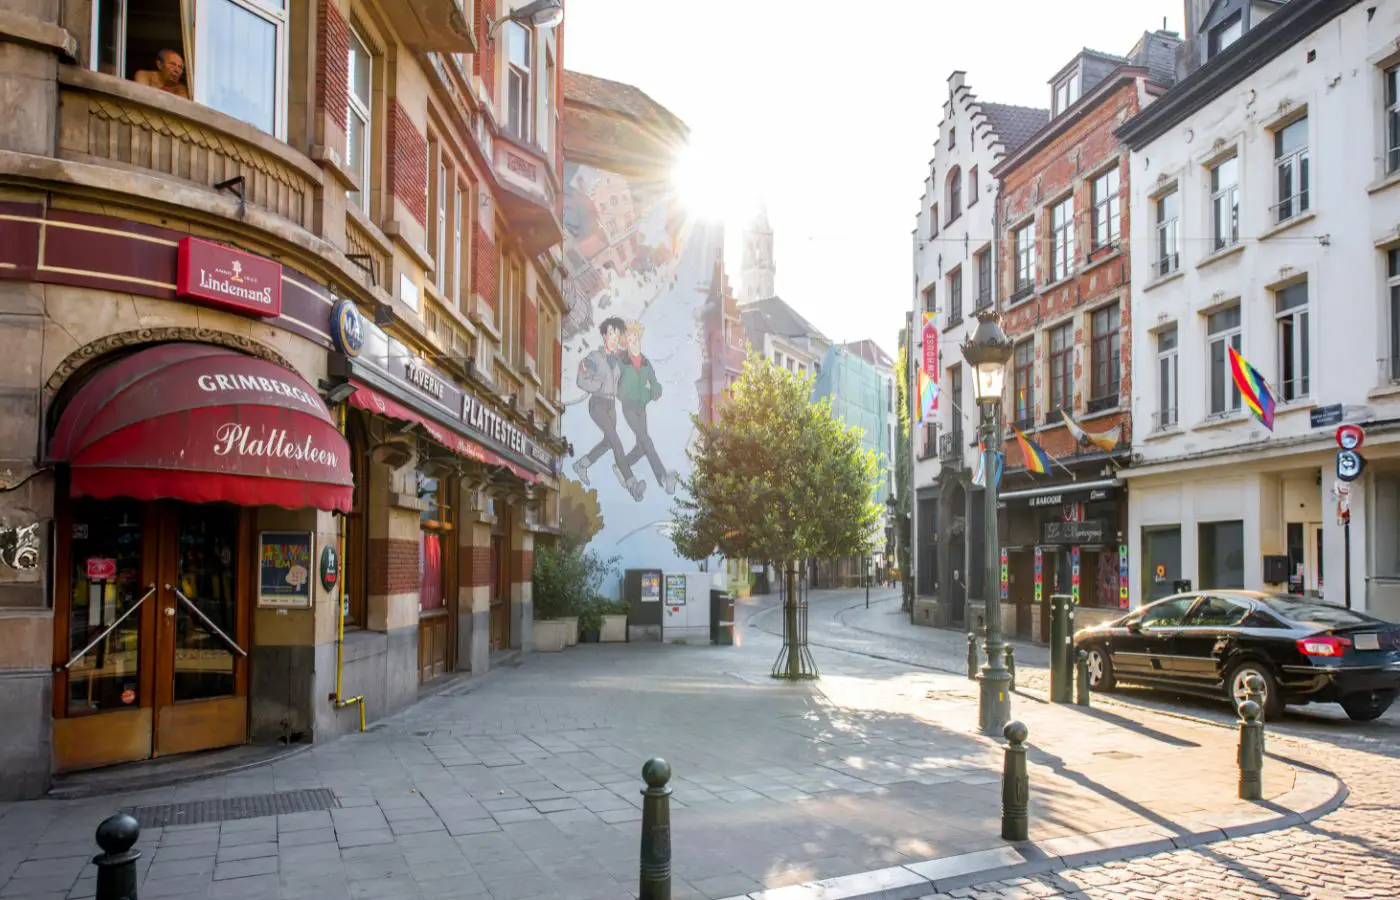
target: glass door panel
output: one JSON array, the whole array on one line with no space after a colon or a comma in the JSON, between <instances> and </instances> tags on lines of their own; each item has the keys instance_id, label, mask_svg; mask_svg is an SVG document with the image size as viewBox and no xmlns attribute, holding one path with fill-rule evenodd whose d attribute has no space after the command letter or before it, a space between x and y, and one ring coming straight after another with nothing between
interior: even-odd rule
<instances>
[{"instance_id":1,"label":"glass door panel","mask_svg":"<svg viewBox=\"0 0 1400 900\"><path fill-rule=\"evenodd\" d=\"M174 624L174 663L173 698L175 702L230 696L236 693L235 655L240 655L235 642L238 631L237 572L240 514L237 508L208 506L182 506L178 507L175 596L173 600Z\"/></svg>"}]
</instances>

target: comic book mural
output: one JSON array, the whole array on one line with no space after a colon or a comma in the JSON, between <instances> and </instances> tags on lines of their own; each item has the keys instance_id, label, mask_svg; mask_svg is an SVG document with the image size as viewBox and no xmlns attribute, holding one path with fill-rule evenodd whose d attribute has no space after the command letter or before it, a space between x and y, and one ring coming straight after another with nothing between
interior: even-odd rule
<instances>
[{"instance_id":1,"label":"comic book mural","mask_svg":"<svg viewBox=\"0 0 1400 900\"><path fill-rule=\"evenodd\" d=\"M691 416L697 412L705 341L702 313L723 251L722 229L687 218L663 183L633 179L589 165L565 162L565 251L567 319L564 325L563 371L564 433L574 445L574 455L565 465L561 517L565 530L585 538L604 556L618 555L621 568L691 568L677 558L669 536L673 498L690 469L685 450L695 434Z\"/></svg>"}]
</instances>

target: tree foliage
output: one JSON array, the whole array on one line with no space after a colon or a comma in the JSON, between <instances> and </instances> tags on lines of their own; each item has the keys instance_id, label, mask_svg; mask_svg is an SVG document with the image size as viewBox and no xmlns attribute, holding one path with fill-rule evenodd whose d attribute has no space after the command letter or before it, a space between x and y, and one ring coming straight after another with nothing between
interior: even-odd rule
<instances>
[{"instance_id":1,"label":"tree foliage","mask_svg":"<svg viewBox=\"0 0 1400 900\"><path fill-rule=\"evenodd\" d=\"M911 406L909 400L910 372L909 368L910 346L912 335L907 328L901 332L899 353L896 362L896 397L898 421L895 454L896 502L895 528L898 562L907 605L913 595L912 549L911 545L912 531L910 514L912 506L911 489L912 446L911 441Z\"/></svg>"},{"instance_id":2,"label":"tree foliage","mask_svg":"<svg viewBox=\"0 0 1400 900\"><path fill-rule=\"evenodd\" d=\"M834 417L829 401L811 402L811 379L780 369L765 358L752 354L714 424L696 421L698 437L689 454L694 469L676 503L673 539L679 554L695 561L718 553L726 557L780 562L808 558L831 558L868 552L882 512L874 499L880 479L876 454L862 447L860 430Z\"/></svg>"},{"instance_id":3,"label":"tree foliage","mask_svg":"<svg viewBox=\"0 0 1400 900\"><path fill-rule=\"evenodd\" d=\"M550 546L537 547L534 554L532 576L532 594L535 619L548 619L577 615L587 610L607 579L616 569L618 557L603 558L594 551L585 549L583 543L566 534Z\"/></svg>"}]
</instances>

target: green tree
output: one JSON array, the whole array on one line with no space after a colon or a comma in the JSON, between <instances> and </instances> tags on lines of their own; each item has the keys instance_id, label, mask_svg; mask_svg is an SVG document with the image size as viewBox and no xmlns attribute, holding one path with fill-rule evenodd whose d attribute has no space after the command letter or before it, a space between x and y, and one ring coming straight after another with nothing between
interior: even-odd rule
<instances>
[{"instance_id":1,"label":"green tree","mask_svg":"<svg viewBox=\"0 0 1400 900\"><path fill-rule=\"evenodd\" d=\"M534 614L535 619L550 619L578 615L587 610L604 583L616 568L618 557L603 558L594 551L585 549L583 542L566 534L551 545L537 547L533 558L532 587Z\"/></svg>"},{"instance_id":2,"label":"green tree","mask_svg":"<svg viewBox=\"0 0 1400 900\"><path fill-rule=\"evenodd\" d=\"M784 605L789 641L774 673L784 678L812 677L815 671L805 671L796 625L796 574L799 559L830 558L870 552L882 510L874 500L880 480L876 454L862 447L861 432L833 416L829 401L811 402L811 380L776 367L769 360L752 354L715 424L695 420L698 438L689 452L693 470L676 502L673 540L680 555L696 561L716 554L769 562L782 567L787 582Z\"/></svg>"},{"instance_id":3,"label":"green tree","mask_svg":"<svg viewBox=\"0 0 1400 900\"><path fill-rule=\"evenodd\" d=\"M904 609L912 614L915 587L912 568L911 477L911 409L909 399L909 361L911 334L907 328L900 331L900 345L896 365L897 416L898 421L895 457L896 499L895 524L896 545L901 578Z\"/></svg>"}]
</instances>

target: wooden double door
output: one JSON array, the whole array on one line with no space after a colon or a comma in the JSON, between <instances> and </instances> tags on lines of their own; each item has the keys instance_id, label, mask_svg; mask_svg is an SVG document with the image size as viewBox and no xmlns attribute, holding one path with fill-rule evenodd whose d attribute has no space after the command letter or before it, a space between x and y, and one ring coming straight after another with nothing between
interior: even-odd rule
<instances>
[{"instance_id":1,"label":"wooden double door","mask_svg":"<svg viewBox=\"0 0 1400 900\"><path fill-rule=\"evenodd\" d=\"M69 771L238 744L247 741L250 616L254 574L254 511L224 504L75 499L60 510L55 612L54 751L58 770Z\"/></svg>"}]
</instances>

